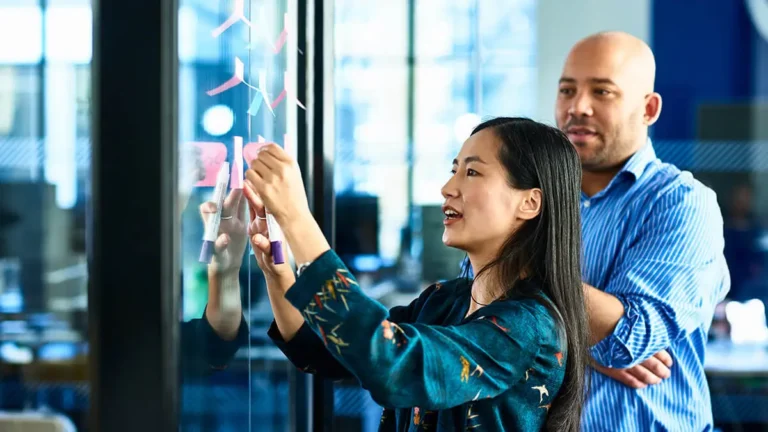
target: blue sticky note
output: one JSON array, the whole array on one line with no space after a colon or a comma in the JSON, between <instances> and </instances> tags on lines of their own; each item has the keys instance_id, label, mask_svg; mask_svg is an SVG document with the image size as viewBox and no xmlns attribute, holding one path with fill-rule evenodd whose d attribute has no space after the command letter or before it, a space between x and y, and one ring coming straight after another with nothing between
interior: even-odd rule
<instances>
[{"instance_id":1,"label":"blue sticky note","mask_svg":"<svg viewBox=\"0 0 768 432\"><path fill-rule=\"evenodd\" d=\"M257 114L263 102L263 96L260 92L256 92L256 93L253 99L247 112L249 115L254 116Z\"/></svg>"}]
</instances>

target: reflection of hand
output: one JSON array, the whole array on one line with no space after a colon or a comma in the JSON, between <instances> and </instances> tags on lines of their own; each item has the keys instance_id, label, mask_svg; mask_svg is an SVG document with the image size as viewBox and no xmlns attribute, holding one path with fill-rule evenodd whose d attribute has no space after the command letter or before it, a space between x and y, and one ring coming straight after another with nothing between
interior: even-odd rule
<instances>
[{"instance_id":1,"label":"reflection of hand","mask_svg":"<svg viewBox=\"0 0 768 432\"><path fill-rule=\"evenodd\" d=\"M287 264L277 265L273 263L269 236L264 205L260 197L253 191L253 187L250 182L246 182L243 191L248 202L250 210L250 223L248 227L248 232L257 262L264 273L265 277L268 281L272 281L285 280L294 278L293 271ZM283 244L284 252L287 256L287 250L288 245L284 242Z\"/></svg>"},{"instance_id":2,"label":"reflection of hand","mask_svg":"<svg viewBox=\"0 0 768 432\"><path fill-rule=\"evenodd\" d=\"M651 385L659 384L662 380L670 377L671 373L669 368L673 365L671 357L664 349L643 362L633 367L625 369L619 369L607 368L597 365L592 365L597 371L634 389L641 389Z\"/></svg>"},{"instance_id":3,"label":"reflection of hand","mask_svg":"<svg viewBox=\"0 0 768 432\"><path fill-rule=\"evenodd\" d=\"M298 165L282 148L273 143L259 149L257 156L251 163L250 169L246 172L246 176L255 192L280 226L284 226L287 222L299 219L307 216L311 217L303 183Z\"/></svg>"},{"instance_id":4,"label":"reflection of hand","mask_svg":"<svg viewBox=\"0 0 768 432\"><path fill-rule=\"evenodd\" d=\"M183 212L188 202L195 184L204 179L206 174L202 158L202 151L197 145L185 145L180 147L179 168L179 211Z\"/></svg>"},{"instance_id":5,"label":"reflection of hand","mask_svg":"<svg viewBox=\"0 0 768 432\"><path fill-rule=\"evenodd\" d=\"M222 210L218 236L215 242L214 258L209 267L209 273L218 276L229 276L238 273L241 265L244 252L247 241L245 215L245 202L242 198L242 191L234 188L225 199ZM200 211L204 224L207 224L208 220L216 211L216 204L212 202L205 202L200 207Z\"/></svg>"}]
</instances>

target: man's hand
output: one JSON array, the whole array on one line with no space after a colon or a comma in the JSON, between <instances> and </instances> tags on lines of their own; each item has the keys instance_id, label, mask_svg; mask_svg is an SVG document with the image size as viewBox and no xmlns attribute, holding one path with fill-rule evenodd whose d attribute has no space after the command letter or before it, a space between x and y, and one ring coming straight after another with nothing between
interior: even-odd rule
<instances>
[{"instance_id":1,"label":"man's hand","mask_svg":"<svg viewBox=\"0 0 768 432\"><path fill-rule=\"evenodd\" d=\"M670 355L664 349L640 364L627 369L621 369L607 368L597 365L592 365L597 371L613 379L618 381L631 388L637 389L641 389L645 388L649 385L659 384L663 379L668 379L671 373L670 369L673 363Z\"/></svg>"}]
</instances>

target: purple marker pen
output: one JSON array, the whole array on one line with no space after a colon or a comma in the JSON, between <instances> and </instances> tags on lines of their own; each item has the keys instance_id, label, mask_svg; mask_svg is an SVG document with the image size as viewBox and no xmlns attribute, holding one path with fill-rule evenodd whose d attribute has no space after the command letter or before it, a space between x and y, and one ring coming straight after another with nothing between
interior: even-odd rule
<instances>
[{"instance_id":1,"label":"purple marker pen","mask_svg":"<svg viewBox=\"0 0 768 432\"><path fill-rule=\"evenodd\" d=\"M283 264L285 261L282 245L282 234L279 226L276 222L271 214L267 212L266 214L268 233L270 241L273 260L273 264Z\"/></svg>"},{"instance_id":2,"label":"purple marker pen","mask_svg":"<svg viewBox=\"0 0 768 432\"><path fill-rule=\"evenodd\" d=\"M222 209L229 182L230 175L228 162L223 162L217 175L216 184L213 196L213 201L216 205L216 212L211 216L206 224L203 239L203 243L198 261L205 263L210 264L213 258L215 241L218 235Z\"/></svg>"}]
</instances>

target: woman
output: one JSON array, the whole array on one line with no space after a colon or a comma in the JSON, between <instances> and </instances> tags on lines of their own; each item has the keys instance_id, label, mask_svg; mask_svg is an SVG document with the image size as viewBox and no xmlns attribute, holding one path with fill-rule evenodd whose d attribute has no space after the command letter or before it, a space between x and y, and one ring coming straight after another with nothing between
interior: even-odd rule
<instances>
[{"instance_id":1,"label":"woman","mask_svg":"<svg viewBox=\"0 0 768 432\"><path fill-rule=\"evenodd\" d=\"M453 163L453 175L441 191L445 199L444 244L466 251L475 276L432 285L412 304L388 310L363 294L352 276L329 246L309 210L297 165L276 145L262 151L248 169L246 194L253 214L263 217L265 204L279 224L300 268L297 281L289 267L271 265L269 241L261 219L255 218L249 227L258 261L265 273L275 320L269 334L292 362L302 370L332 379L354 376L384 408L380 430L578 431L583 400L587 354L587 321L580 275L579 160L567 137L554 128L521 118L498 118L477 126Z\"/></svg>"}]
</instances>

